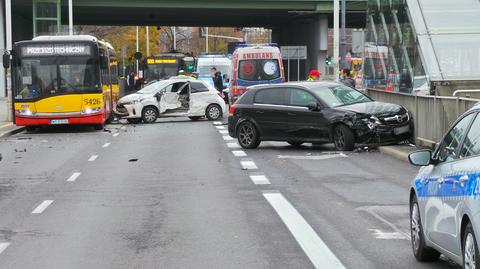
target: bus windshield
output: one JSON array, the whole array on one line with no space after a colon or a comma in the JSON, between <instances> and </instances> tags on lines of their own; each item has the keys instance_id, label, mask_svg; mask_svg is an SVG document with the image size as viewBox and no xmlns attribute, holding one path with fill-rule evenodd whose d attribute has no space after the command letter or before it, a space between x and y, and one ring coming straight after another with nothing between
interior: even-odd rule
<instances>
[{"instance_id":1,"label":"bus windshield","mask_svg":"<svg viewBox=\"0 0 480 269\"><path fill-rule=\"evenodd\" d=\"M93 58L85 57L43 57L34 59L28 58L18 60L16 67L16 76L15 99L20 100L34 100L56 95L79 93L94 93L101 92L101 88L99 84L98 69Z\"/></svg>"},{"instance_id":2,"label":"bus windshield","mask_svg":"<svg viewBox=\"0 0 480 269\"><path fill-rule=\"evenodd\" d=\"M260 81L277 79L281 76L280 72L280 68L278 60L274 59L257 59L253 60L241 60L239 63L239 73L238 75L239 79L250 81Z\"/></svg>"},{"instance_id":3,"label":"bus windshield","mask_svg":"<svg viewBox=\"0 0 480 269\"><path fill-rule=\"evenodd\" d=\"M166 79L171 77L173 76L177 76L179 67L178 65L166 64L149 64L146 70L144 75L145 79L149 81L156 80Z\"/></svg>"}]
</instances>

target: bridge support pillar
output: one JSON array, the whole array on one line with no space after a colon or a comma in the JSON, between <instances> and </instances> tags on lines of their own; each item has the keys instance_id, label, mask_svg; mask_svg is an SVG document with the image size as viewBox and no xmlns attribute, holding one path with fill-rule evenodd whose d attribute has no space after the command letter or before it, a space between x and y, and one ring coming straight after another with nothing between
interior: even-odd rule
<instances>
[{"instance_id":1,"label":"bridge support pillar","mask_svg":"<svg viewBox=\"0 0 480 269\"><path fill-rule=\"evenodd\" d=\"M307 46L307 60L300 62L300 74L297 74L297 64L296 60L289 61L292 66L290 73L290 80L305 80L307 77L310 70L314 69L318 69L323 75L326 74L326 67L325 62L328 52L328 17L321 15L306 18L298 19L287 24L274 28L272 32L272 42L276 43L280 46ZM286 77L288 73L288 61L284 60L285 72Z\"/></svg>"}]
</instances>

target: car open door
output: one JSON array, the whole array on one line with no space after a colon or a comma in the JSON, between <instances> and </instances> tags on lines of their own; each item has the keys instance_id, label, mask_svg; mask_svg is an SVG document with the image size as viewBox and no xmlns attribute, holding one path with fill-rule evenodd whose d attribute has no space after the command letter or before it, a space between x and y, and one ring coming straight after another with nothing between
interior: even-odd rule
<instances>
[{"instance_id":1,"label":"car open door","mask_svg":"<svg viewBox=\"0 0 480 269\"><path fill-rule=\"evenodd\" d=\"M183 81L179 82L175 82L171 84L166 87L165 88L159 102L159 109L160 113L165 113L172 112L174 111L182 108L182 103L180 99L179 98L179 94L177 94L186 88L184 87L188 87L188 82L186 81Z\"/></svg>"}]
</instances>

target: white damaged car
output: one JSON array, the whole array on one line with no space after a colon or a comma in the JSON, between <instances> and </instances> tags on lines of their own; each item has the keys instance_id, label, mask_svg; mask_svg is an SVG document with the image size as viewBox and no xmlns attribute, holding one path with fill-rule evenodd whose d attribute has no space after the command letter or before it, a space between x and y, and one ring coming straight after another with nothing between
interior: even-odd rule
<instances>
[{"instance_id":1,"label":"white damaged car","mask_svg":"<svg viewBox=\"0 0 480 269\"><path fill-rule=\"evenodd\" d=\"M203 81L191 79L187 77L178 77L156 82L149 85L137 92L123 97L119 100L115 109L116 116L127 119L129 123L154 123L160 117L188 117L192 120L198 120L205 116L210 120L217 120L223 117L226 112L226 106L224 101L215 88Z\"/></svg>"}]
</instances>

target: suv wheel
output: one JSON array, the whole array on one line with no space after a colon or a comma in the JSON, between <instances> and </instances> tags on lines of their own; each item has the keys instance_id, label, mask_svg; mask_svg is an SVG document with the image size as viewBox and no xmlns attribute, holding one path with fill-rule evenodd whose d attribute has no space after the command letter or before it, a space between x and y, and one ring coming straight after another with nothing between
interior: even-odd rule
<instances>
[{"instance_id":1,"label":"suv wheel","mask_svg":"<svg viewBox=\"0 0 480 269\"><path fill-rule=\"evenodd\" d=\"M241 147L246 149L250 149L257 148L259 145L261 141L260 142L259 134L256 128L251 122L247 121L245 121L239 125L237 133L238 141Z\"/></svg>"}]
</instances>

